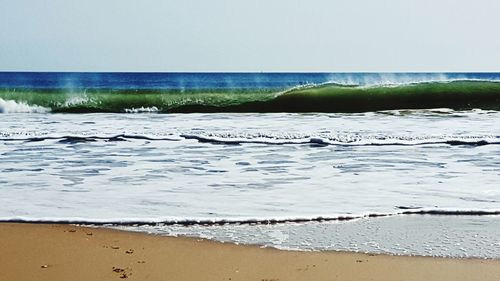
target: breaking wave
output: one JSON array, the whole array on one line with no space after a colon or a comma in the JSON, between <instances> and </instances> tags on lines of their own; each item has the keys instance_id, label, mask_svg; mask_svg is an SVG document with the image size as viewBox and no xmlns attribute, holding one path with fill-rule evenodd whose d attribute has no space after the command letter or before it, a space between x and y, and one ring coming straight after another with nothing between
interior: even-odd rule
<instances>
[{"instance_id":1,"label":"breaking wave","mask_svg":"<svg viewBox=\"0 0 500 281\"><path fill-rule=\"evenodd\" d=\"M0 112L48 112L44 108L56 113L87 113L98 112L121 113L149 113L154 112L165 113L254 112L363 112L389 110L412 109L448 108L456 110L482 109L491 110L500 110L500 82L479 80L458 80L454 81L437 81L400 84L370 85L370 86L330 83L297 87L279 90L269 88L249 89L228 88L200 89L85 89L80 91L59 89L0 89Z\"/></svg>"},{"instance_id":2,"label":"breaking wave","mask_svg":"<svg viewBox=\"0 0 500 281\"><path fill-rule=\"evenodd\" d=\"M0 113L43 113L48 112L51 110L49 109L41 106L35 105L31 105L21 102L17 102L13 100L5 100L1 98L0 99Z\"/></svg>"}]
</instances>

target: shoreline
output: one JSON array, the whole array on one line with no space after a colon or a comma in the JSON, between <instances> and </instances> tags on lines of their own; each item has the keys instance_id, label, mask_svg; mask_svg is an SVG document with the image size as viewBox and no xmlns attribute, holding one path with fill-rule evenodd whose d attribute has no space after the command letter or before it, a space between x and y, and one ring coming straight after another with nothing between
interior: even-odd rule
<instances>
[{"instance_id":1,"label":"shoreline","mask_svg":"<svg viewBox=\"0 0 500 281\"><path fill-rule=\"evenodd\" d=\"M500 260L488 259L437 258L431 257L378 255L346 252L321 251L323 252L289 251L246 245L239 245L202 239L182 237L169 237L97 227L90 227L60 224L0 223L0 281L21 280L171 280L256 280L260 281L307 280L451 280L500 280Z\"/></svg>"}]
</instances>

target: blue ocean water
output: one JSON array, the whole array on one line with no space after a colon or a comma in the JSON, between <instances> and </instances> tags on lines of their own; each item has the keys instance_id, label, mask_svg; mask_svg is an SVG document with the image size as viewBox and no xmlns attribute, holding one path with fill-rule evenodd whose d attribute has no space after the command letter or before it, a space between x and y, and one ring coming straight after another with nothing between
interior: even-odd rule
<instances>
[{"instance_id":1,"label":"blue ocean water","mask_svg":"<svg viewBox=\"0 0 500 281\"><path fill-rule=\"evenodd\" d=\"M500 80L500 73L118 73L60 72L0 72L0 87L5 88L65 88L69 89L96 88L127 89L185 89L242 88L268 88L277 89L288 88L308 84L319 84L327 82L332 82L362 85L396 83L473 79L478 80Z\"/></svg>"}]
</instances>

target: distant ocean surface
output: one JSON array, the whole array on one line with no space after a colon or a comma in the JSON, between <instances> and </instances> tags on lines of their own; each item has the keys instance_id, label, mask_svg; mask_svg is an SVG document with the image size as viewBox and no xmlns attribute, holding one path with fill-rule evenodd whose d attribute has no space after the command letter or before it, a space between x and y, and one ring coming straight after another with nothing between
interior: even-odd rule
<instances>
[{"instance_id":1,"label":"distant ocean surface","mask_svg":"<svg viewBox=\"0 0 500 281\"><path fill-rule=\"evenodd\" d=\"M230 240L219 232L229 227L229 232L249 226L243 233L250 233L269 223L305 225L357 218L377 225L377 216L397 217L407 223L416 216L469 217L469 223L455 223L454 236L487 228L482 251L471 256L500 257L500 228L491 228L500 213L500 73L130 73L0 73L0 116L0 221L17 221L99 223L118 225L135 224L135 228L160 233L186 234L177 228L181 223L193 236L208 232L207 224L221 240L245 243L244 234ZM302 246L295 240L285 240L281 241L290 248L323 249L351 249L347 246L323 245L326 239L312 239L311 245ZM278 225L265 233L287 232ZM471 231L470 225L481 225Z\"/></svg>"}]
</instances>

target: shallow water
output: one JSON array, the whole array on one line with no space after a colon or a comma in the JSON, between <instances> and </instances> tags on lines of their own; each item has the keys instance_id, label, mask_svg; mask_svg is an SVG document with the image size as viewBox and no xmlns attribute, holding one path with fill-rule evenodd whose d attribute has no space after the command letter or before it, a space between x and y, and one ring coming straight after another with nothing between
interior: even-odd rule
<instances>
[{"instance_id":1,"label":"shallow water","mask_svg":"<svg viewBox=\"0 0 500 281\"><path fill-rule=\"evenodd\" d=\"M477 211L498 212L500 208L500 137L499 132L500 112L491 111L420 110L354 114L187 114L183 115L133 114L4 114L0 120L0 219L51 220L101 222L170 222L191 220L230 221L355 217L370 214L393 214L405 211Z\"/></svg>"},{"instance_id":2,"label":"shallow water","mask_svg":"<svg viewBox=\"0 0 500 281\"><path fill-rule=\"evenodd\" d=\"M500 259L500 216L484 216L398 215L398 216L375 218L366 218L348 221L272 224L248 225L219 225L205 226L201 225L181 226L177 225L133 226L118 226L119 229L152 233L160 235L198 237L232 243L258 245L262 247L270 247L288 250L315 251L343 251L385 254L464 258L479 258Z\"/></svg>"}]
</instances>

